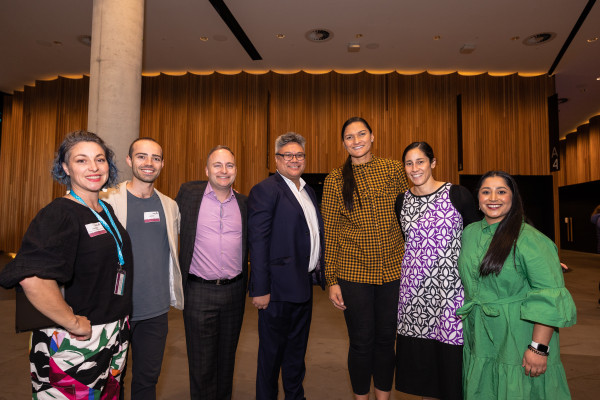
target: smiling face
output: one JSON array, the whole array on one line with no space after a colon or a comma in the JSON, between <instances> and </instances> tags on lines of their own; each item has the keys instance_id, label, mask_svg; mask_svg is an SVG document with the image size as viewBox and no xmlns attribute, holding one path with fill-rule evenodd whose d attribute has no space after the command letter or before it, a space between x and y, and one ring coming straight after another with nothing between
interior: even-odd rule
<instances>
[{"instance_id":1,"label":"smiling face","mask_svg":"<svg viewBox=\"0 0 600 400\"><path fill-rule=\"evenodd\" d=\"M493 176L485 179L482 183L478 193L478 199L480 208L483 213L488 224L493 224L501 221L504 219L511 209L512 205L513 194L505 180L501 177L497 176Z\"/></svg>"},{"instance_id":2,"label":"smiling face","mask_svg":"<svg viewBox=\"0 0 600 400\"><path fill-rule=\"evenodd\" d=\"M352 159L352 164L361 164L371 160L371 146L375 136L370 132L365 124L359 121L348 124L343 135L343 144Z\"/></svg>"},{"instance_id":3,"label":"smiling face","mask_svg":"<svg viewBox=\"0 0 600 400\"><path fill-rule=\"evenodd\" d=\"M424 185L433 180L432 171L436 165L435 157L431 162L425 153L418 148L414 148L406 153L404 160L405 170L407 175L416 187Z\"/></svg>"},{"instance_id":4,"label":"smiling face","mask_svg":"<svg viewBox=\"0 0 600 400\"><path fill-rule=\"evenodd\" d=\"M158 177L164 165L162 149L160 145L152 141L146 140L140 140L135 142L132 148L132 155L127 157L127 164L132 168L133 178L146 183L153 183Z\"/></svg>"},{"instance_id":5,"label":"smiling face","mask_svg":"<svg viewBox=\"0 0 600 400\"><path fill-rule=\"evenodd\" d=\"M94 142L80 142L73 146L67 155L66 162L61 163L65 172L70 178L70 188L81 197L87 197L88 194L98 193L108 180L109 172L109 165L102 147L98 144Z\"/></svg>"},{"instance_id":6,"label":"smiling face","mask_svg":"<svg viewBox=\"0 0 600 400\"><path fill-rule=\"evenodd\" d=\"M219 149L210 154L205 171L207 175L212 188L216 191L229 191L234 182L237 172L234 155L228 149Z\"/></svg>"},{"instance_id":7,"label":"smiling face","mask_svg":"<svg viewBox=\"0 0 600 400\"><path fill-rule=\"evenodd\" d=\"M298 160L295 156L289 161L284 160L283 156L276 155L276 166L279 173L285 177L296 183L298 183L301 176L305 168L305 158ZM294 155L300 153L304 154L304 150L301 145L295 142L290 142L279 149L278 154L285 154L289 153Z\"/></svg>"}]
</instances>

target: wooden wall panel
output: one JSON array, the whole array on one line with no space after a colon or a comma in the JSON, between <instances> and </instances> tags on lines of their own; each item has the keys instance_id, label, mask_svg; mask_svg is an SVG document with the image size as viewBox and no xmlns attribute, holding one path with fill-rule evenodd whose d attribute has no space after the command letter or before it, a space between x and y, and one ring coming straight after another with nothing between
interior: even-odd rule
<instances>
[{"instance_id":1,"label":"wooden wall panel","mask_svg":"<svg viewBox=\"0 0 600 400\"><path fill-rule=\"evenodd\" d=\"M252 186L275 170L273 148L275 137L288 131L296 131L307 138L307 172L326 173L342 164L347 156L340 139L341 125L350 116L361 116L368 120L375 133L374 154L400 160L403 149L412 141L425 140L434 148L438 161L435 175L438 180L457 182L456 97L462 95L464 174L477 174L500 168L515 174L549 174L547 107L547 96L554 92L554 79L545 76L526 78L513 75L504 77L419 74L408 76L395 73L379 75L364 73L346 75L333 72L320 75L303 74L284 75L271 72L263 75L225 74L143 77L140 135L155 138L164 148L165 166L156 187L173 198L182 182L205 178L206 153L217 144L229 145L236 155L238 166L237 190L247 194ZM61 195L64 188L52 184L48 172L56 148L66 133L86 126L88 79L72 80L61 78L50 82L40 82L34 87L6 98L2 153L0 159L0 219L11 222L0 225L0 249L15 250L28 223L38 210L55 196Z\"/></svg>"},{"instance_id":2,"label":"wooden wall panel","mask_svg":"<svg viewBox=\"0 0 600 400\"><path fill-rule=\"evenodd\" d=\"M84 77L81 79L70 79L59 77L57 80L58 88L58 92L56 116L56 126L54 136L53 156L66 135L70 132L87 129L88 103L89 77ZM53 182L53 198L64 195L66 186Z\"/></svg>"},{"instance_id":3,"label":"wooden wall panel","mask_svg":"<svg viewBox=\"0 0 600 400\"><path fill-rule=\"evenodd\" d=\"M3 111L0 179L0 194L2 198L0 202L0 250L15 251L19 247L23 231L23 227L26 223L23 219L23 210L21 206L23 201L23 193L25 189L22 179L22 166L30 161L24 155L24 151L28 146L24 140L24 135L14 133L20 130L23 118L23 106L24 92L19 92L12 96L4 96L4 104Z\"/></svg>"},{"instance_id":4,"label":"wooden wall panel","mask_svg":"<svg viewBox=\"0 0 600 400\"><path fill-rule=\"evenodd\" d=\"M577 133L571 133L566 136L566 147L565 166L566 180L567 184L572 184L579 183L578 177L577 164Z\"/></svg>"},{"instance_id":5,"label":"wooden wall panel","mask_svg":"<svg viewBox=\"0 0 600 400\"><path fill-rule=\"evenodd\" d=\"M590 118L589 125L589 156L590 176L589 180L592 181L600 180L600 115Z\"/></svg>"},{"instance_id":6,"label":"wooden wall panel","mask_svg":"<svg viewBox=\"0 0 600 400\"><path fill-rule=\"evenodd\" d=\"M549 175L548 137L547 97L553 93L553 82L551 78L544 77L522 78L515 75L500 77L492 77L481 75L474 77L461 77L461 86L463 109L464 174L479 174L491 169L501 169L513 174L536 175Z\"/></svg>"},{"instance_id":7,"label":"wooden wall panel","mask_svg":"<svg viewBox=\"0 0 600 400\"><path fill-rule=\"evenodd\" d=\"M561 170L559 173L559 186L564 186L594 181L600 180L600 114L590 119L588 123L578 127L577 131L567 135L565 139L560 141L561 147Z\"/></svg>"}]
</instances>

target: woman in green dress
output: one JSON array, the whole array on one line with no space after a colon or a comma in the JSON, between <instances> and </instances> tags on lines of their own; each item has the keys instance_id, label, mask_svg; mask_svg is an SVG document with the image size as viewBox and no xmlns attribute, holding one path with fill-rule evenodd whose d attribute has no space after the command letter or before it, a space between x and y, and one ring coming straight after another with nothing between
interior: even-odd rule
<instances>
[{"instance_id":1,"label":"woman in green dress","mask_svg":"<svg viewBox=\"0 0 600 400\"><path fill-rule=\"evenodd\" d=\"M572 326L576 320L575 304L565 286L556 247L552 241L525 222L521 198L514 179L504 171L490 171L480 179L477 189L479 206L486 218L465 228L462 238L462 248L458 263L459 273L465 289L464 306L456 312L463 318L464 347L463 352L463 386L465 399L571 399L563 366L560 359L558 327Z\"/></svg>"}]
</instances>

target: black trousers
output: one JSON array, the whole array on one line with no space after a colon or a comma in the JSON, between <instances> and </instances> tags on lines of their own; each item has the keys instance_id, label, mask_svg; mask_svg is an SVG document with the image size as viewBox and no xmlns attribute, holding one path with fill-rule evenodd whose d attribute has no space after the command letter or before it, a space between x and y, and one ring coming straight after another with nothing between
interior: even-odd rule
<instances>
[{"instance_id":1,"label":"black trousers","mask_svg":"<svg viewBox=\"0 0 600 400\"><path fill-rule=\"evenodd\" d=\"M279 374L281 369L282 382L286 400L304 400L303 382L305 374L305 358L312 315L312 295L310 300L304 303L294 303L278 301L271 301L265 310L259 310L259 319L258 323L259 335L259 345L257 365L256 394L256 400L277 400Z\"/></svg>"},{"instance_id":2,"label":"black trousers","mask_svg":"<svg viewBox=\"0 0 600 400\"><path fill-rule=\"evenodd\" d=\"M132 360L131 400L137 400L156 399L156 386L158 382L162 364L168 331L168 312L156 317L138 321L130 321L131 334L130 339L130 345Z\"/></svg>"},{"instance_id":3,"label":"black trousers","mask_svg":"<svg viewBox=\"0 0 600 400\"><path fill-rule=\"evenodd\" d=\"M188 356L190 389L191 399L216 400L231 400L235 358L243 318L245 303L245 293L243 279L227 285L217 285L195 281L188 279L185 291L185 306L183 311Z\"/></svg>"},{"instance_id":4,"label":"black trousers","mask_svg":"<svg viewBox=\"0 0 600 400\"><path fill-rule=\"evenodd\" d=\"M394 281L379 285L367 284L338 280L346 308L344 312L350 343L348 355L348 368L351 382L354 393L358 395L369 394L372 377L375 388L385 392L392 389L395 361L395 353L394 349L397 329L397 316L399 292L399 280Z\"/></svg>"}]
</instances>

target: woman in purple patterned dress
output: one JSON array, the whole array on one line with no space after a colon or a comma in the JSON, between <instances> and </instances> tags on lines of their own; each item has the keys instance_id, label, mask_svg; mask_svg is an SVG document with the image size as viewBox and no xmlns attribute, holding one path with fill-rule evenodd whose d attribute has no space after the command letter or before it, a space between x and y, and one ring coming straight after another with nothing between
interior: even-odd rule
<instances>
[{"instance_id":1,"label":"woman in purple patterned dress","mask_svg":"<svg viewBox=\"0 0 600 400\"><path fill-rule=\"evenodd\" d=\"M460 318L456 316L456 310L463 305L463 288L458 274L457 263L461 245L462 228L479 219L474 199L465 187L435 180L432 174L437 162L431 146L425 142L414 142L404 150L403 161L407 175L413 185L409 190L399 195L394 208L405 239L405 253L402 264L398 314L398 330L396 349L396 389L403 392L421 396L425 399L462 399L462 326Z\"/></svg>"}]
</instances>

